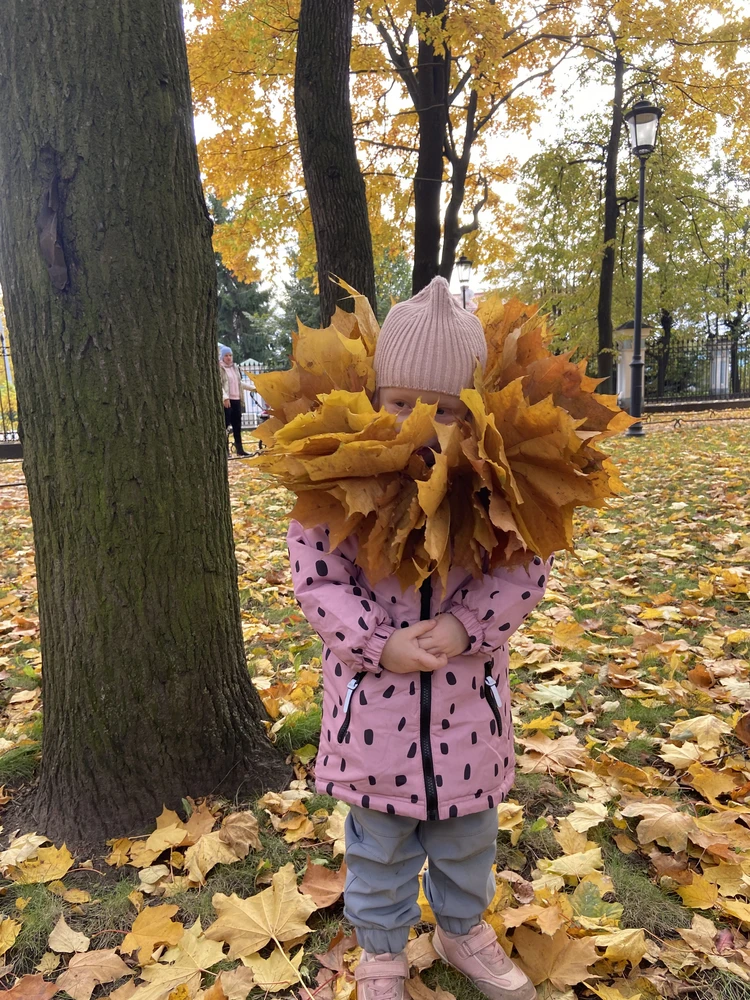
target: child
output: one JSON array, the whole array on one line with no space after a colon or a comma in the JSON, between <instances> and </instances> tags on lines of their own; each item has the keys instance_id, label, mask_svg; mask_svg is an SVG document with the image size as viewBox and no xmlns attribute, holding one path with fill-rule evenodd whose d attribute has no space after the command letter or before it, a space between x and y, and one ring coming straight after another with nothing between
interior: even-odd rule
<instances>
[{"instance_id":1,"label":"child","mask_svg":"<svg viewBox=\"0 0 750 1000\"><path fill-rule=\"evenodd\" d=\"M537 995L528 977L504 954L493 929L480 918L496 891L491 869L496 857L497 806L511 790L514 773L507 640L543 596L548 570L537 557L529 568L499 569L478 580L459 567L451 570L444 600L428 584L402 592L396 577L372 586L355 564L356 540L349 538L331 553L324 527L306 530L293 520L288 537L295 593L305 614L324 642L324 689L322 735L316 770L318 788L351 804L346 829L345 915L355 927L363 953L356 974L359 1000L402 1000L409 965L404 954L410 926L419 920L418 877L427 857L424 890L437 919L433 945L443 959L470 978L492 1000L530 1000ZM480 321L455 303L444 278L437 278L415 297L392 308L383 325L374 356L378 405L405 418L418 398L437 405L437 419L448 423L466 416L459 392L472 385L477 362L486 363L486 345Z\"/></svg>"}]
</instances>

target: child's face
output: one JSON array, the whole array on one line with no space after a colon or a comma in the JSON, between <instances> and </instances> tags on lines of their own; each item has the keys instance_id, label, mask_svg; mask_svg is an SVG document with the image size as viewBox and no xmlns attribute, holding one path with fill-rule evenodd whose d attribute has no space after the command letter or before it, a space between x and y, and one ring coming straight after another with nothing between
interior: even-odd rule
<instances>
[{"instance_id":1,"label":"child's face","mask_svg":"<svg viewBox=\"0 0 750 1000\"><path fill-rule=\"evenodd\" d=\"M458 396L431 391L388 387L378 389L377 397L379 406L389 412L397 415L399 426L412 411L418 400L428 405L437 404L435 420L444 424L451 424L461 419L465 419L468 413L467 407Z\"/></svg>"}]
</instances>

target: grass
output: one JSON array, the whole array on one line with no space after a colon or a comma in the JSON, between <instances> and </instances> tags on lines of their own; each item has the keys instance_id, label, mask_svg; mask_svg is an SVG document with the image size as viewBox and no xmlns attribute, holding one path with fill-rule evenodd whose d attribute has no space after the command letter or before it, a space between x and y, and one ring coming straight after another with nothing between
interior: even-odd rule
<instances>
[{"instance_id":1,"label":"grass","mask_svg":"<svg viewBox=\"0 0 750 1000\"><path fill-rule=\"evenodd\" d=\"M14 747L0 755L0 784L30 780L36 772L40 759L40 744L36 742L31 742Z\"/></svg>"},{"instance_id":2,"label":"grass","mask_svg":"<svg viewBox=\"0 0 750 1000\"><path fill-rule=\"evenodd\" d=\"M8 886L2 907L4 912L17 919L22 919L22 925L13 948L14 972L18 975L32 973L35 966L47 950L47 941L64 908L62 901L51 893L45 885L23 885L14 883ZM27 901L23 910L19 911L15 903L20 899Z\"/></svg>"},{"instance_id":3,"label":"grass","mask_svg":"<svg viewBox=\"0 0 750 1000\"><path fill-rule=\"evenodd\" d=\"M727 972L719 970L713 970L704 974L695 991L696 1000L750 1000L750 983L745 982L738 977Z\"/></svg>"},{"instance_id":4,"label":"grass","mask_svg":"<svg viewBox=\"0 0 750 1000\"><path fill-rule=\"evenodd\" d=\"M678 897L664 891L649 878L647 862L638 855L624 855L614 845L604 842L602 849L605 871L613 881L616 900L623 906L623 916L621 922L622 927L643 928L660 938L673 933L677 927L689 927L692 919L690 912L678 901Z\"/></svg>"},{"instance_id":5,"label":"grass","mask_svg":"<svg viewBox=\"0 0 750 1000\"><path fill-rule=\"evenodd\" d=\"M276 735L277 744L282 748L290 752L311 744L317 746L320 738L322 712L320 707L315 705L307 712L298 712L287 716Z\"/></svg>"}]
</instances>

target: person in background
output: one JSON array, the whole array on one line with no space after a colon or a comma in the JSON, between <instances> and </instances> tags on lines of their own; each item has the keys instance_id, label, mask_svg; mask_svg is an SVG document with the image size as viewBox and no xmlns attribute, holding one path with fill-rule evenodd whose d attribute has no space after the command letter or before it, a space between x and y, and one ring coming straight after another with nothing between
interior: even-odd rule
<instances>
[{"instance_id":1,"label":"person in background","mask_svg":"<svg viewBox=\"0 0 750 1000\"><path fill-rule=\"evenodd\" d=\"M222 347L220 354L220 370L226 427L232 427L236 451L239 458L247 455L243 447L241 429L242 412L241 393L243 389L252 390L253 386L249 380L243 379L239 368L233 361L233 355L230 349Z\"/></svg>"}]
</instances>

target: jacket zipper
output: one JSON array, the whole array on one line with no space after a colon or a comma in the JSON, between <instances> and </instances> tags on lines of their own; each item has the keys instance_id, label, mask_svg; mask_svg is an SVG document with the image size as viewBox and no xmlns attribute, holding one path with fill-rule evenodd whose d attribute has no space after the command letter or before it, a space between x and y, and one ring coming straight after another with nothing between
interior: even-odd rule
<instances>
[{"instance_id":1,"label":"jacket zipper","mask_svg":"<svg viewBox=\"0 0 750 1000\"><path fill-rule=\"evenodd\" d=\"M344 718L337 734L337 743L343 743L349 728L351 719L351 703L354 694L365 675L367 671L360 671L347 683L347 691L343 707Z\"/></svg>"},{"instance_id":2,"label":"jacket zipper","mask_svg":"<svg viewBox=\"0 0 750 1000\"><path fill-rule=\"evenodd\" d=\"M493 665L493 661L491 660L486 662L484 666L485 672L485 682L487 701L496 721L498 731L497 736L501 737L503 733L502 710L502 700L499 693L496 680L493 678L491 673Z\"/></svg>"},{"instance_id":3,"label":"jacket zipper","mask_svg":"<svg viewBox=\"0 0 750 1000\"><path fill-rule=\"evenodd\" d=\"M431 706L432 676L430 672L422 671L420 675L420 745L426 797L427 820L435 820L439 819L437 788L436 784L430 734L431 724ZM432 590L431 580L428 576L421 586L420 591L421 597L420 620L430 619Z\"/></svg>"}]
</instances>

